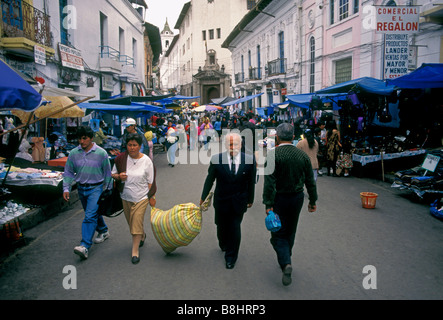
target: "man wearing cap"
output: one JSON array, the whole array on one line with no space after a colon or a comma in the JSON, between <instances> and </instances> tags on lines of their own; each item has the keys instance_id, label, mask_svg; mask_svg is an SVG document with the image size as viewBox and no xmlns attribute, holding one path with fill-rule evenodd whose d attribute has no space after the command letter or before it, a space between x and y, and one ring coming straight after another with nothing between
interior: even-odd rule
<instances>
[{"instance_id":1,"label":"man wearing cap","mask_svg":"<svg viewBox=\"0 0 443 320\"><path fill-rule=\"evenodd\" d=\"M133 134L135 133L139 134L142 138L142 147L140 151L141 152L145 154L149 157L149 145L143 133L138 132L136 128L137 126L136 122L133 118L129 118L124 122L123 126L126 128L124 133L121 139L121 152L125 152L126 150L126 139L129 134Z\"/></svg>"}]
</instances>

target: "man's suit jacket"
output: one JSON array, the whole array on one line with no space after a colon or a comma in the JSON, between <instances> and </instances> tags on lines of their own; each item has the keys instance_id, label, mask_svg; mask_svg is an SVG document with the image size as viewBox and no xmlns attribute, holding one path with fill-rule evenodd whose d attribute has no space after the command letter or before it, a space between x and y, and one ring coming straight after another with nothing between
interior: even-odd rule
<instances>
[{"instance_id":1,"label":"man's suit jacket","mask_svg":"<svg viewBox=\"0 0 443 320\"><path fill-rule=\"evenodd\" d=\"M255 159L251 156L241 153L241 162L235 175L231 174L228 158L228 153L224 152L212 157L206 180L204 186L201 199L205 200L212 188L215 179L216 183L213 202L216 212L226 209L231 210L233 214L241 214L247 212L247 204L252 204L254 200L256 177L256 166Z\"/></svg>"}]
</instances>

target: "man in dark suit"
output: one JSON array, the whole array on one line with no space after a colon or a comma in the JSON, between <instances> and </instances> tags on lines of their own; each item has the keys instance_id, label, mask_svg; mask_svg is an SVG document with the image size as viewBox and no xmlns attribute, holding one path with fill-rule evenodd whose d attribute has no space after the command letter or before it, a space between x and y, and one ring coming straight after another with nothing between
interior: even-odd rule
<instances>
[{"instance_id":1,"label":"man in dark suit","mask_svg":"<svg viewBox=\"0 0 443 320\"><path fill-rule=\"evenodd\" d=\"M241 224L244 214L252 205L254 201L254 197L256 176L256 163L253 157L240 152L242 144L242 140L240 135L236 133L229 133L225 139L225 143L227 151L219 154L212 157L208 173L203 190L200 203L204 201L212 188L214 181L217 180L214 195L215 223L217 226L217 236L220 247L225 253L226 268L230 269L234 268L238 255L241 239Z\"/></svg>"}]
</instances>

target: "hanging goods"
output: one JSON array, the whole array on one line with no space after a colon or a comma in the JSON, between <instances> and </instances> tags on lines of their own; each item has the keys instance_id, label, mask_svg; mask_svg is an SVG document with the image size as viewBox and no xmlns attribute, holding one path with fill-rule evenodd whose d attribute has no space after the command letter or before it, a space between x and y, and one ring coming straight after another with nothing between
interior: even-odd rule
<instances>
[{"instance_id":1,"label":"hanging goods","mask_svg":"<svg viewBox=\"0 0 443 320\"><path fill-rule=\"evenodd\" d=\"M207 211L211 204L213 193L210 193L201 206L198 206L192 203L175 205L172 209L165 211L155 208L151 208L151 226L155 238L166 254L171 253L180 247L189 245L200 232L202 225L202 212Z\"/></svg>"}]
</instances>

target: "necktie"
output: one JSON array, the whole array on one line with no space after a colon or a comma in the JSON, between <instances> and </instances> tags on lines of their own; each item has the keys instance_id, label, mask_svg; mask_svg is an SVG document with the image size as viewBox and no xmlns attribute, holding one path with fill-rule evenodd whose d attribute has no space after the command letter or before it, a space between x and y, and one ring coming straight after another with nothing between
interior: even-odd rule
<instances>
[{"instance_id":1,"label":"necktie","mask_svg":"<svg viewBox=\"0 0 443 320\"><path fill-rule=\"evenodd\" d=\"M232 156L231 156L231 174L234 175L235 175L236 171L235 173L236 170L235 169L234 157Z\"/></svg>"}]
</instances>

